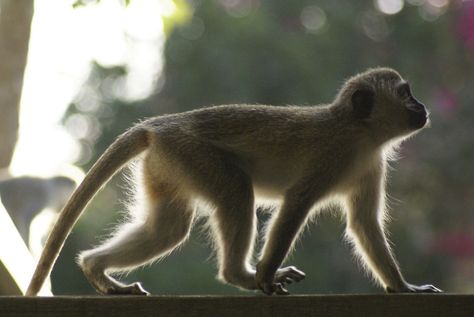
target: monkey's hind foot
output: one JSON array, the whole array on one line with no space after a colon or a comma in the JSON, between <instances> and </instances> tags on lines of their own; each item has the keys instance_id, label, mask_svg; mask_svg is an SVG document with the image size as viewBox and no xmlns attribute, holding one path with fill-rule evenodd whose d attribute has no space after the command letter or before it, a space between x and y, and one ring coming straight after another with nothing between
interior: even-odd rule
<instances>
[{"instance_id":1,"label":"monkey's hind foot","mask_svg":"<svg viewBox=\"0 0 474 317\"><path fill-rule=\"evenodd\" d=\"M265 294L270 295L274 294L279 295L288 295L289 293L285 286L294 282L298 282L305 278L305 273L293 266L289 266L284 268L278 269L273 278L273 280L259 282L258 284L260 288Z\"/></svg>"},{"instance_id":2,"label":"monkey's hind foot","mask_svg":"<svg viewBox=\"0 0 474 317\"><path fill-rule=\"evenodd\" d=\"M147 296L151 294L143 288L141 284L142 283L137 282L135 283L123 286L119 286L109 287L106 291L105 295L134 295Z\"/></svg>"}]
</instances>

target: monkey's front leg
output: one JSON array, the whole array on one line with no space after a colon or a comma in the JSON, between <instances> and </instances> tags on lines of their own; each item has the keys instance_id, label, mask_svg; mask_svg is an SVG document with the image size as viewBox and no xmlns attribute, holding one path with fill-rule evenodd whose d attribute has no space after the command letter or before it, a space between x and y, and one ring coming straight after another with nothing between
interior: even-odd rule
<instances>
[{"instance_id":1,"label":"monkey's front leg","mask_svg":"<svg viewBox=\"0 0 474 317\"><path fill-rule=\"evenodd\" d=\"M305 276L303 272L292 266L279 269L294 241L304 224L308 214L309 206L300 202L292 197L284 201L283 205L274 220L267 235L262 257L256 268L256 279L257 285L262 291L268 295L275 293L278 295L285 295L289 292L284 288L285 284L301 281Z\"/></svg>"},{"instance_id":2,"label":"monkey's front leg","mask_svg":"<svg viewBox=\"0 0 474 317\"><path fill-rule=\"evenodd\" d=\"M404 279L390 249L383 227L383 214L385 206L385 200L384 185L382 182L383 177L374 173L364 178L350 196L348 202L348 213L347 225L349 233L354 239L357 251L362 254L362 258L371 271L374 276L384 287L387 292L426 292L431 293L441 292L441 290L431 285L418 286L407 283Z\"/></svg>"}]
</instances>

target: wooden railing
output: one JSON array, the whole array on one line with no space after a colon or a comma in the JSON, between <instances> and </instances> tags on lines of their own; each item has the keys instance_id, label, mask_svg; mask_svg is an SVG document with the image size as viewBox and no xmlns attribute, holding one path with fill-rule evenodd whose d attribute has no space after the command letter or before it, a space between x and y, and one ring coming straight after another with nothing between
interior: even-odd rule
<instances>
[{"instance_id":1,"label":"wooden railing","mask_svg":"<svg viewBox=\"0 0 474 317\"><path fill-rule=\"evenodd\" d=\"M72 297L68 296L48 297L0 297L0 317L28 317L32 316L65 317L78 317L109 316L113 317L186 316L251 317L255 316L262 317L294 316L369 317L375 316L380 317L436 317L440 316L457 317L469 317L474 316L474 295L439 294L435 295L389 295L382 294L378 295L317 295L295 296L184 296L115 297L105 296Z\"/></svg>"}]
</instances>

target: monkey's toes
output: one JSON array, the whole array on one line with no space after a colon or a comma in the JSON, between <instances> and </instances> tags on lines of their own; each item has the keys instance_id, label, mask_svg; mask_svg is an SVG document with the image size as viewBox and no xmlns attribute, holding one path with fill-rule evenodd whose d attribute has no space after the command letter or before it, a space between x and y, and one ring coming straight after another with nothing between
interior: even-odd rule
<instances>
[{"instance_id":1,"label":"monkey's toes","mask_svg":"<svg viewBox=\"0 0 474 317\"><path fill-rule=\"evenodd\" d=\"M305 278L306 274L302 271L293 266L289 266L284 268L278 269L275 275L274 281L277 283L283 283L290 284L293 282L298 282Z\"/></svg>"},{"instance_id":2,"label":"monkey's toes","mask_svg":"<svg viewBox=\"0 0 474 317\"><path fill-rule=\"evenodd\" d=\"M106 293L108 295L132 295L147 296L151 294L143 288L141 284L142 283L137 282L132 284L120 287L109 288Z\"/></svg>"}]
</instances>

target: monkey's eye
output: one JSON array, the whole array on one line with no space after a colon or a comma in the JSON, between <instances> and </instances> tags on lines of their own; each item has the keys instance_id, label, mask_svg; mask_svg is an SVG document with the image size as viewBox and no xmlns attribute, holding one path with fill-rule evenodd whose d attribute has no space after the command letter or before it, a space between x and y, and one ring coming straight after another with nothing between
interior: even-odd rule
<instances>
[{"instance_id":1,"label":"monkey's eye","mask_svg":"<svg viewBox=\"0 0 474 317\"><path fill-rule=\"evenodd\" d=\"M411 90L409 84L405 82L406 83L402 83L397 89L397 92L400 97L404 98L408 98L412 96Z\"/></svg>"}]
</instances>

